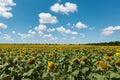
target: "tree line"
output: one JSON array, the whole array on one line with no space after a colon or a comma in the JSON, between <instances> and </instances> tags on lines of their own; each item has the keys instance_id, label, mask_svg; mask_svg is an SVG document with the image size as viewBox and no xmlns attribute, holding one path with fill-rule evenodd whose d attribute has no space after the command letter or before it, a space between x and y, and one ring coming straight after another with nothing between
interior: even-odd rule
<instances>
[{"instance_id":1,"label":"tree line","mask_svg":"<svg viewBox=\"0 0 120 80\"><path fill-rule=\"evenodd\" d=\"M86 45L95 45L108 46L120 46L120 41L110 41L112 42L108 42L96 43L89 43Z\"/></svg>"}]
</instances>

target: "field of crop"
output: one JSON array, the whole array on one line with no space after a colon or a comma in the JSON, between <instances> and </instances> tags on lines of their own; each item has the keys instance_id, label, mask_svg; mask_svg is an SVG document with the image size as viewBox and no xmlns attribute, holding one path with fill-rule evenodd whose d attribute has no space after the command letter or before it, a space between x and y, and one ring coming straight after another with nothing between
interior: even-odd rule
<instances>
[{"instance_id":1,"label":"field of crop","mask_svg":"<svg viewBox=\"0 0 120 80\"><path fill-rule=\"evenodd\" d=\"M26 44L22 44L20 45L16 44L12 45L6 44L8 45L2 44L0 46L0 80L120 80L120 47L118 46L100 46L80 45L50 45Z\"/></svg>"}]
</instances>

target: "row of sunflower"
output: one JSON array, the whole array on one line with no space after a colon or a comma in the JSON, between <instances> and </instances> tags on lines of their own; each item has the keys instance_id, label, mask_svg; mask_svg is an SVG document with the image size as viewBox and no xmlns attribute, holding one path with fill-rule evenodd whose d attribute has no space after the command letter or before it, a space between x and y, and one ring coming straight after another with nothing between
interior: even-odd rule
<instances>
[{"instance_id":1,"label":"row of sunflower","mask_svg":"<svg viewBox=\"0 0 120 80\"><path fill-rule=\"evenodd\" d=\"M80 46L76 45L69 47L71 46L65 46L65 47L58 45L55 46L57 47L46 46L46 47L41 45L41 47L15 47L9 48L11 47L1 48L0 51L0 80L100 80L120 80L120 47L110 46L104 47L106 46Z\"/></svg>"}]
</instances>

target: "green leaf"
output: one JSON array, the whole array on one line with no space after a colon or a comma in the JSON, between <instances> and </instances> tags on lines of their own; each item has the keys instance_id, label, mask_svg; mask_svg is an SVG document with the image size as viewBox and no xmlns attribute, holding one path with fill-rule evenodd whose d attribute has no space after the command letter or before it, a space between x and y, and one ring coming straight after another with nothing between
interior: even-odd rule
<instances>
[{"instance_id":1,"label":"green leaf","mask_svg":"<svg viewBox=\"0 0 120 80\"><path fill-rule=\"evenodd\" d=\"M86 67L82 69L82 73L86 73L86 72L90 70L88 69L90 68Z\"/></svg>"},{"instance_id":2,"label":"green leaf","mask_svg":"<svg viewBox=\"0 0 120 80\"><path fill-rule=\"evenodd\" d=\"M42 78L44 78L48 76L48 72L45 73L44 72Z\"/></svg>"},{"instance_id":3,"label":"green leaf","mask_svg":"<svg viewBox=\"0 0 120 80\"><path fill-rule=\"evenodd\" d=\"M75 80L75 79L71 74L69 77L69 80Z\"/></svg>"},{"instance_id":4,"label":"green leaf","mask_svg":"<svg viewBox=\"0 0 120 80\"><path fill-rule=\"evenodd\" d=\"M93 73L91 77L94 78L96 78L98 80L105 80L106 77L104 75L96 74L98 73Z\"/></svg>"},{"instance_id":5,"label":"green leaf","mask_svg":"<svg viewBox=\"0 0 120 80\"><path fill-rule=\"evenodd\" d=\"M0 68L3 68L9 65L10 64L6 63L2 65L0 65Z\"/></svg>"},{"instance_id":6,"label":"green leaf","mask_svg":"<svg viewBox=\"0 0 120 80\"><path fill-rule=\"evenodd\" d=\"M120 74L114 72L110 72L110 78L118 79L119 78L120 80Z\"/></svg>"},{"instance_id":7,"label":"green leaf","mask_svg":"<svg viewBox=\"0 0 120 80\"><path fill-rule=\"evenodd\" d=\"M24 76L29 76L33 73L34 69L32 69L27 72L22 75Z\"/></svg>"},{"instance_id":8,"label":"green leaf","mask_svg":"<svg viewBox=\"0 0 120 80\"><path fill-rule=\"evenodd\" d=\"M26 78L21 79L24 80L30 80L32 79Z\"/></svg>"},{"instance_id":9,"label":"green leaf","mask_svg":"<svg viewBox=\"0 0 120 80\"><path fill-rule=\"evenodd\" d=\"M68 68L68 72L71 72L72 71L72 67L71 64Z\"/></svg>"},{"instance_id":10,"label":"green leaf","mask_svg":"<svg viewBox=\"0 0 120 80\"><path fill-rule=\"evenodd\" d=\"M72 76L76 76L80 73L78 72L80 71L76 70L72 72Z\"/></svg>"}]
</instances>

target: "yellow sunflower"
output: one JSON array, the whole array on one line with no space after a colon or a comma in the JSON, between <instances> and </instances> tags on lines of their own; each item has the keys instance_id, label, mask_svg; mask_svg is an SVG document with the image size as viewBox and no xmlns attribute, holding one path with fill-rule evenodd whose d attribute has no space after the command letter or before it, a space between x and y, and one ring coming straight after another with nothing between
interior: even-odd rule
<instances>
[{"instance_id":1,"label":"yellow sunflower","mask_svg":"<svg viewBox=\"0 0 120 80\"><path fill-rule=\"evenodd\" d=\"M48 70L52 71L56 69L55 63L51 61L47 63L49 64L47 65L48 69Z\"/></svg>"},{"instance_id":2,"label":"yellow sunflower","mask_svg":"<svg viewBox=\"0 0 120 80\"><path fill-rule=\"evenodd\" d=\"M118 61L115 61L115 65L120 67L120 60L116 60Z\"/></svg>"},{"instance_id":3,"label":"yellow sunflower","mask_svg":"<svg viewBox=\"0 0 120 80\"><path fill-rule=\"evenodd\" d=\"M80 59L76 57L76 59L75 57L72 61L73 64L75 64L80 62Z\"/></svg>"},{"instance_id":4,"label":"yellow sunflower","mask_svg":"<svg viewBox=\"0 0 120 80\"><path fill-rule=\"evenodd\" d=\"M102 61L101 62L100 60L99 65L102 69L107 69L108 68L108 64Z\"/></svg>"},{"instance_id":5,"label":"yellow sunflower","mask_svg":"<svg viewBox=\"0 0 120 80\"><path fill-rule=\"evenodd\" d=\"M86 62L87 60L87 56L82 56L82 61Z\"/></svg>"},{"instance_id":6,"label":"yellow sunflower","mask_svg":"<svg viewBox=\"0 0 120 80\"><path fill-rule=\"evenodd\" d=\"M104 59L108 61L111 61L111 57L107 56L104 56Z\"/></svg>"},{"instance_id":7,"label":"yellow sunflower","mask_svg":"<svg viewBox=\"0 0 120 80\"><path fill-rule=\"evenodd\" d=\"M34 59L28 59L27 63L30 64L34 64L35 63Z\"/></svg>"},{"instance_id":8,"label":"yellow sunflower","mask_svg":"<svg viewBox=\"0 0 120 80\"><path fill-rule=\"evenodd\" d=\"M118 57L120 57L120 53L116 52L118 53L114 54Z\"/></svg>"}]
</instances>

